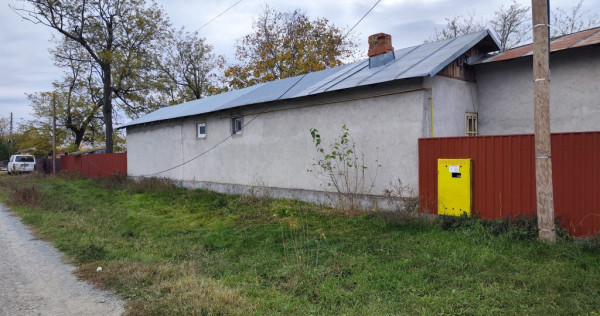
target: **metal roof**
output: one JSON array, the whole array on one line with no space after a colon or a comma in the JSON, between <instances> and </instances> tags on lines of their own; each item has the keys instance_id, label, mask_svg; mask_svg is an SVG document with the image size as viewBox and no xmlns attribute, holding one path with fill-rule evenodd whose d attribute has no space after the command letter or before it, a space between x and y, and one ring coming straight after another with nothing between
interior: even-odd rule
<instances>
[{"instance_id":1,"label":"metal roof","mask_svg":"<svg viewBox=\"0 0 600 316\"><path fill-rule=\"evenodd\" d=\"M600 44L600 27L574 33L552 39L550 43L550 51L553 52L578 47L588 46L596 44ZM486 63L507 60L532 55L533 53L533 44L527 45L504 51L494 56L484 59L476 63Z\"/></svg>"},{"instance_id":2,"label":"metal roof","mask_svg":"<svg viewBox=\"0 0 600 316\"><path fill-rule=\"evenodd\" d=\"M429 76L433 76L454 60L482 41L486 40L489 51L498 50L498 43L489 30L440 41L406 48L395 51L393 60L379 67L370 68L368 59L320 71L261 84L208 97L168 107L162 108L127 123L119 127L120 128L153 122L197 115L261 103L307 96L333 91L386 82L396 80Z\"/></svg>"}]
</instances>

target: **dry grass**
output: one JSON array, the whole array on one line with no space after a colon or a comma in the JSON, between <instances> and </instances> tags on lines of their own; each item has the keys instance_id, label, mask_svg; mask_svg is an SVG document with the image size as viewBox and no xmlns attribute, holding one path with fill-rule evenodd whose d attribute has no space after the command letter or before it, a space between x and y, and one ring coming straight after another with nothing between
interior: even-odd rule
<instances>
[{"instance_id":1,"label":"dry grass","mask_svg":"<svg viewBox=\"0 0 600 316\"><path fill-rule=\"evenodd\" d=\"M166 264L147 264L119 261L111 262L83 264L76 272L77 276L103 288L117 287L125 290L126 296L130 300L127 305L126 315L132 316L145 315L199 315L214 314L241 315L252 311L254 307L236 290L226 286L214 279L203 276L198 270L194 263ZM95 271L100 263L103 269L99 272ZM140 283L146 287L142 292L139 288Z\"/></svg>"},{"instance_id":2,"label":"dry grass","mask_svg":"<svg viewBox=\"0 0 600 316\"><path fill-rule=\"evenodd\" d=\"M9 203L13 205L25 206L32 207L42 207L46 200L44 196L36 187L32 185L33 186L18 187L20 186L12 187L9 191L8 195Z\"/></svg>"}]
</instances>

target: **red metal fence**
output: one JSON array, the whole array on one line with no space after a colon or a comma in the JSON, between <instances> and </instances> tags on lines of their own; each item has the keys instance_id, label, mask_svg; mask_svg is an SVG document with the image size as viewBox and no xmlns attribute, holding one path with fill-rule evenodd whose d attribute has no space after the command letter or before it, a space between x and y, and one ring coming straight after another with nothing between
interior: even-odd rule
<instances>
[{"instance_id":1,"label":"red metal fence","mask_svg":"<svg viewBox=\"0 0 600 316\"><path fill-rule=\"evenodd\" d=\"M484 218L495 219L510 216L536 214L536 196L534 150L534 135L503 135L493 136L436 138L419 139L419 189L421 200L421 211L437 212L437 158L472 158L472 192L473 212ZM600 132L551 134L555 213L573 236L585 236L597 233L600 229Z\"/></svg>"},{"instance_id":2,"label":"red metal fence","mask_svg":"<svg viewBox=\"0 0 600 316\"><path fill-rule=\"evenodd\" d=\"M61 157L61 170L77 170L87 177L94 178L106 176L119 172L126 173L127 171L127 153L113 153L111 154L97 154L73 156L65 156Z\"/></svg>"}]
</instances>

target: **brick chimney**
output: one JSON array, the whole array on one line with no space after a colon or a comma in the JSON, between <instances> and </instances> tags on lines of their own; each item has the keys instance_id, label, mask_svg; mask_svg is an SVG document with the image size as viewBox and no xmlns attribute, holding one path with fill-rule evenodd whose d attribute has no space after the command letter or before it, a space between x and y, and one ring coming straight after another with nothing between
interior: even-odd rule
<instances>
[{"instance_id":1,"label":"brick chimney","mask_svg":"<svg viewBox=\"0 0 600 316\"><path fill-rule=\"evenodd\" d=\"M378 33L373 35L369 36L368 40L369 46L368 57L376 56L387 53L389 51L393 51L394 49L392 46L391 35L383 33Z\"/></svg>"}]
</instances>

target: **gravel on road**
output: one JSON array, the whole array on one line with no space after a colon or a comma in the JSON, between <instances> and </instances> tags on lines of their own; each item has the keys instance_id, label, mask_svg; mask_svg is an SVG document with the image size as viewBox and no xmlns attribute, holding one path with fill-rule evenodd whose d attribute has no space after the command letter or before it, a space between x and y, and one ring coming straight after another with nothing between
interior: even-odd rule
<instances>
[{"instance_id":1,"label":"gravel on road","mask_svg":"<svg viewBox=\"0 0 600 316\"><path fill-rule=\"evenodd\" d=\"M12 214L8 208L0 204L0 315L121 315L124 310L124 302L117 298L109 292L100 290L85 282L79 281L73 274L74 266L63 262L61 255L52 245L47 242L36 239L22 223L20 219Z\"/></svg>"}]
</instances>

